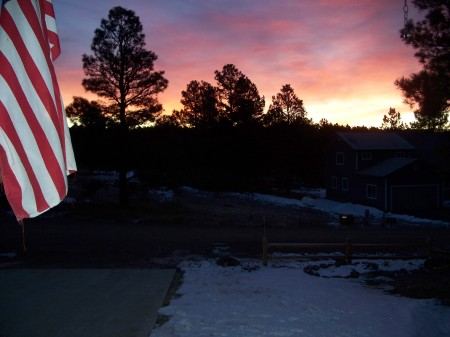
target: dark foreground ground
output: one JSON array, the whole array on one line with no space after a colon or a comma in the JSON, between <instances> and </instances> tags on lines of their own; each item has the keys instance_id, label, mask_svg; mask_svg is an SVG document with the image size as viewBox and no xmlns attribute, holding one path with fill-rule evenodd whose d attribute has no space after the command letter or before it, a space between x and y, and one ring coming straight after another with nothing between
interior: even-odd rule
<instances>
[{"instance_id":1,"label":"dark foreground ground","mask_svg":"<svg viewBox=\"0 0 450 337\"><path fill-rule=\"evenodd\" d=\"M46 214L25 221L25 238L26 252L22 248L22 230L11 215L3 214L0 218L0 268L130 268L173 267L183 259L209 257L217 257L219 247L235 257L262 258L262 239L265 235L271 242L343 242L349 237L356 243L425 243L428 237L432 240L434 248L450 250L450 229L428 225L414 226L407 224L367 225L357 222L350 226L340 226L336 216L308 209L265 204L220 193L194 193L185 189L176 193L168 200L148 196L132 198L130 208L122 209L115 204L94 202L76 205L62 205ZM438 298L450 304L450 266L439 259L436 264L413 273L400 272L389 275L396 291L408 296L423 298Z\"/></svg>"}]
</instances>

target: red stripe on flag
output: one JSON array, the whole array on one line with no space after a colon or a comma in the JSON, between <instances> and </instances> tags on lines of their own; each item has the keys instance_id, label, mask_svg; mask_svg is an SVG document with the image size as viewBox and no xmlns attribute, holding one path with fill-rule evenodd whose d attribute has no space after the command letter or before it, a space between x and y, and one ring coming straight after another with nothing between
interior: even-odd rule
<instances>
[{"instance_id":1,"label":"red stripe on flag","mask_svg":"<svg viewBox=\"0 0 450 337\"><path fill-rule=\"evenodd\" d=\"M0 53L0 62L1 66L0 73L13 89L14 94L18 102L37 143L47 169L52 178L61 198L63 198L66 192L65 184L65 179L59 163L45 133L40 124L15 74L8 60ZM60 142L64 137L61 132L55 109L53 98L47 88L46 84L23 41L20 37L20 35L10 16L7 14L5 20L7 28L5 30L12 39L24 65L27 73L47 112L57 130L59 136Z\"/></svg>"},{"instance_id":2,"label":"red stripe on flag","mask_svg":"<svg viewBox=\"0 0 450 337\"><path fill-rule=\"evenodd\" d=\"M57 59L61 53L59 39L58 35L55 32L48 30L45 31L48 33L48 42L52 44L51 50L52 58L53 61ZM50 1L45 0L41 0L42 16L42 22L45 22L45 15L50 16L54 21L55 19L55 15L53 6Z\"/></svg>"},{"instance_id":3,"label":"red stripe on flag","mask_svg":"<svg viewBox=\"0 0 450 337\"><path fill-rule=\"evenodd\" d=\"M56 60L59 56L61 52L59 38L56 32L51 30L47 28L46 23L47 21L45 17L49 16L56 26L56 20L53 6L50 0L41 0L42 15L41 19L45 26L43 32L47 33L46 38L47 43L50 48L51 53L52 61ZM57 129L60 139L61 146L64 151L64 166L67 167L67 160L65 148L66 148L65 129L66 124L64 108L61 99L55 102L57 110L57 113L59 124L54 124ZM58 99L61 95L55 71L54 72L53 64L48 58L47 60L48 68L51 73L54 91L53 96ZM42 46L43 49L45 46Z\"/></svg>"},{"instance_id":4,"label":"red stripe on flag","mask_svg":"<svg viewBox=\"0 0 450 337\"><path fill-rule=\"evenodd\" d=\"M2 63L2 67L0 70L0 75L5 78L11 88L14 88L14 95L27 122L35 139L40 152L40 154L44 161L46 167L58 191L61 198L65 196L65 180L58 161L45 133L41 126L28 101L26 95L22 89L8 60L4 56L3 54L0 54L0 63ZM17 146L23 146L19 138L13 143ZM32 174L32 172L27 171L28 174ZM5 111L8 115L9 119L9 112Z\"/></svg>"},{"instance_id":5,"label":"red stripe on flag","mask_svg":"<svg viewBox=\"0 0 450 337\"><path fill-rule=\"evenodd\" d=\"M66 172L76 170L65 114L60 92L52 62L59 56L60 50L53 7L50 0L14 0L1 8L0 26L6 33L0 35L0 84L3 89L0 94L0 166L6 193L17 219L38 215L58 203L65 197L67 190Z\"/></svg>"},{"instance_id":6,"label":"red stripe on flag","mask_svg":"<svg viewBox=\"0 0 450 337\"><path fill-rule=\"evenodd\" d=\"M60 98L60 92L53 66L50 57L50 47L46 36L45 35L46 29L42 29L41 24L36 15L33 15L34 7L30 2L21 2L19 3L39 43L45 57L46 65L52 77L52 84L54 92L50 93L38 69L33 61L27 62L23 62L27 70L26 71L30 78L49 115L53 122L54 126L58 133L60 141L64 148L65 139L64 136L64 128L62 122L66 122L58 117L62 116L62 108L59 100L55 102L52 97ZM22 59L25 57L25 61L31 58L28 49L19 35L13 40L20 44L20 50L17 45L16 47ZM41 2L48 3L48 0L41 0ZM45 20L44 15L42 15L42 19ZM17 30L16 34L20 34Z\"/></svg>"},{"instance_id":7,"label":"red stripe on flag","mask_svg":"<svg viewBox=\"0 0 450 337\"><path fill-rule=\"evenodd\" d=\"M24 208L22 204L22 190L20 185L15 175L8 162L6 152L3 147L0 147L0 164L2 168L2 172L3 182L7 196L8 200L16 200L19 202L10 202L11 207L14 213L18 219L28 218L30 215ZM0 113L4 108L0 101Z\"/></svg>"},{"instance_id":8,"label":"red stripe on flag","mask_svg":"<svg viewBox=\"0 0 450 337\"><path fill-rule=\"evenodd\" d=\"M13 123L10 118L9 113L1 101L0 103L1 124L3 130L14 145L14 147L26 172L32 188L36 202L37 210L41 211L48 208L49 206L45 199L34 171ZM13 209L17 207L22 207L22 193L18 195L16 190L9 188L8 184L9 182L6 176L4 176L3 181L5 185L6 193ZM2 175L4 170L11 170L9 163L5 166L2 166ZM19 196L20 196L20 199L14 199ZM0 62L4 61L0 57Z\"/></svg>"}]
</instances>

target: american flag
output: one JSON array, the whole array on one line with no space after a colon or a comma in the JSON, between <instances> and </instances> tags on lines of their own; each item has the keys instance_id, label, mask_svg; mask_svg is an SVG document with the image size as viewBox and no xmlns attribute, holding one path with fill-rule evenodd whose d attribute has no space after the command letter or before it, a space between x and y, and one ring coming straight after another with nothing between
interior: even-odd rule
<instances>
[{"instance_id":1,"label":"american flag","mask_svg":"<svg viewBox=\"0 0 450 337\"><path fill-rule=\"evenodd\" d=\"M68 188L67 175L75 171L76 167L64 108L53 64L60 54L60 48L52 2L48 0L2 0L0 16L0 169L6 196L17 219L34 217L57 205L65 198Z\"/></svg>"}]
</instances>

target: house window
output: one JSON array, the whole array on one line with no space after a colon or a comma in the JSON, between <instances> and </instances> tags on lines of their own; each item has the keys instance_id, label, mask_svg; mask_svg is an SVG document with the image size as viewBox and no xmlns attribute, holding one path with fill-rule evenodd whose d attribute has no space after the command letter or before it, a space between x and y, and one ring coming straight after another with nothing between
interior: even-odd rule
<instances>
[{"instance_id":1,"label":"house window","mask_svg":"<svg viewBox=\"0 0 450 337\"><path fill-rule=\"evenodd\" d=\"M337 178L336 176L332 176L332 189L337 189Z\"/></svg>"},{"instance_id":2,"label":"house window","mask_svg":"<svg viewBox=\"0 0 450 337\"><path fill-rule=\"evenodd\" d=\"M402 151L398 151L400 152L396 152L396 158L406 158L406 153Z\"/></svg>"},{"instance_id":3,"label":"house window","mask_svg":"<svg viewBox=\"0 0 450 337\"><path fill-rule=\"evenodd\" d=\"M370 199L377 199L377 186L372 184L367 184L367 198Z\"/></svg>"},{"instance_id":4,"label":"house window","mask_svg":"<svg viewBox=\"0 0 450 337\"><path fill-rule=\"evenodd\" d=\"M344 165L344 153L342 152L336 152L336 165Z\"/></svg>"},{"instance_id":5,"label":"house window","mask_svg":"<svg viewBox=\"0 0 450 337\"><path fill-rule=\"evenodd\" d=\"M372 160L372 153L370 152L362 152L361 155L361 159L364 160Z\"/></svg>"},{"instance_id":6,"label":"house window","mask_svg":"<svg viewBox=\"0 0 450 337\"><path fill-rule=\"evenodd\" d=\"M342 178L342 182L341 180L342 186L342 191L348 191L348 178Z\"/></svg>"}]
</instances>

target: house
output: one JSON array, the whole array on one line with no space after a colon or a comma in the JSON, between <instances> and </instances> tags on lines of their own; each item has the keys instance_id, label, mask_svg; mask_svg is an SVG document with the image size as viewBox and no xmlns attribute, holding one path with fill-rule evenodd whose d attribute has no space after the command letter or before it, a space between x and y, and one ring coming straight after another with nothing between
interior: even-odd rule
<instances>
[{"instance_id":1,"label":"house","mask_svg":"<svg viewBox=\"0 0 450 337\"><path fill-rule=\"evenodd\" d=\"M413 145L416 149L417 157L423 160L438 169L438 174L444 175L443 190L443 199L450 205L450 132L430 132L406 131L402 131L401 136Z\"/></svg>"},{"instance_id":2,"label":"house","mask_svg":"<svg viewBox=\"0 0 450 337\"><path fill-rule=\"evenodd\" d=\"M326 169L326 190L327 198L343 202L351 202L374 207L386 211L394 211L429 210L442 208L444 204L444 195L448 194L449 174L450 170L447 165L438 164L440 157L430 149L426 150L426 144L430 145L433 138L429 133L425 136L415 133L404 134L394 132L381 131L377 132L337 132L335 141L327 152ZM446 134L446 144L450 144L448 134ZM429 137L428 142L423 141L425 137Z\"/></svg>"}]
</instances>

